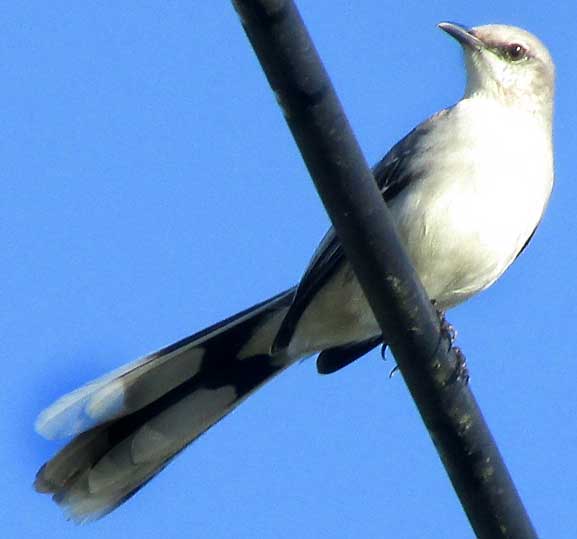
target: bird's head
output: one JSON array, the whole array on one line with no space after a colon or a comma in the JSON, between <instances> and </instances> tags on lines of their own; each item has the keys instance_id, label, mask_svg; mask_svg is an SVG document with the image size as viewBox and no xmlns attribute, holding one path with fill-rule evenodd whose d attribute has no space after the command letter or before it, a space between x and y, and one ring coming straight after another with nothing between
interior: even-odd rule
<instances>
[{"instance_id":1,"label":"bird's head","mask_svg":"<svg viewBox=\"0 0 577 539\"><path fill-rule=\"evenodd\" d=\"M464 97L479 95L501 100L510 106L517 106L536 114L542 114L545 120L551 120L554 91L555 68L553 61L547 49L538 38L523 29L505 25L487 25L469 28L450 22L442 22L438 26L458 41L463 47L467 72L467 85Z\"/></svg>"}]
</instances>

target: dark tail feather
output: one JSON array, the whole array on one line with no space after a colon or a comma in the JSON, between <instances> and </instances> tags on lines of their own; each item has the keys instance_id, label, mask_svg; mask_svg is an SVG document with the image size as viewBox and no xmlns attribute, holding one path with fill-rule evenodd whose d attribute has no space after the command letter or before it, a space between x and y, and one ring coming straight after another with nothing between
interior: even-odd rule
<instances>
[{"instance_id":1,"label":"dark tail feather","mask_svg":"<svg viewBox=\"0 0 577 539\"><path fill-rule=\"evenodd\" d=\"M283 353L271 356L269 351L278 328L294 294L292 289L95 381L61 398L39 416L35 428L48 439L77 434L74 439L39 470L34 487L40 492L52 493L54 500L62 506L73 520L83 522L100 518L128 499L161 470L180 451L226 415L255 390L294 361Z\"/></svg>"}]
</instances>

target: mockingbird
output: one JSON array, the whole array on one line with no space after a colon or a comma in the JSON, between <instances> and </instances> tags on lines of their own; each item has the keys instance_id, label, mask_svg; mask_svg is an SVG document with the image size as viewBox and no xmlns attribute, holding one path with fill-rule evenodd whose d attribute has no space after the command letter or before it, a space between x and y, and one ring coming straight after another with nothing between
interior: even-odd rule
<instances>
[{"instance_id":1,"label":"mockingbird","mask_svg":"<svg viewBox=\"0 0 577 539\"><path fill-rule=\"evenodd\" d=\"M35 429L47 438L77 436L37 472L36 490L54 494L54 499L78 522L100 517L127 500L184 448L275 375L302 358L319 352L318 371L326 373L339 369L381 343L382 335L333 230L324 237L299 285L63 396L39 415ZM505 25L488 25L469 29L446 21L438 26L462 44L467 72L465 96L455 105L437 113L410 132L374 167L374 174L418 273L428 293L440 309L449 309L491 285L526 247L543 214L553 186L552 119L554 85L554 64L544 44L525 30Z\"/></svg>"}]
</instances>

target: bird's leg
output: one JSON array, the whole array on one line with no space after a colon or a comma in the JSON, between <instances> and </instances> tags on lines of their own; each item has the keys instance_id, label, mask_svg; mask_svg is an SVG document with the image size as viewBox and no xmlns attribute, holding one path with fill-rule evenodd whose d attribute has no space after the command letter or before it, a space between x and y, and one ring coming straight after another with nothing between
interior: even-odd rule
<instances>
[{"instance_id":1,"label":"bird's leg","mask_svg":"<svg viewBox=\"0 0 577 539\"><path fill-rule=\"evenodd\" d=\"M436 311L440 324L440 330L442 335L448 339L449 343L449 349L451 348L457 337L457 332L455 328L448 322L445 315L445 311L438 308L436 300L432 300L431 302Z\"/></svg>"},{"instance_id":2,"label":"bird's leg","mask_svg":"<svg viewBox=\"0 0 577 539\"><path fill-rule=\"evenodd\" d=\"M446 320L445 312L437 307L435 299L431 301L435 309L440 322L440 329L442 336L446 337L449 342L449 350L453 347L456 359L455 370L451 378L451 381L461 381L465 384L468 384L470 378L466 361L466 357L459 347L453 346L457 336L457 330Z\"/></svg>"},{"instance_id":3,"label":"bird's leg","mask_svg":"<svg viewBox=\"0 0 577 539\"><path fill-rule=\"evenodd\" d=\"M451 377L451 381L460 381L466 385L469 383L470 377L466 361L466 357L459 347L453 347L454 352L456 357L456 362L455 369Z\"/></svg>"},{"instance_id":4,"label":"bird's leg","mask_svg":"<svg viewBox=\"0 0 577 539\"><path fill-rule=\"evenodd\" d=\"M453 347L453 345L457 337L457 330L448 322L444 311L438 308L436 300L432 300L431 302L436 311L440 324L441 335L449 340L449 351L452 347L456 355L456 361L455 370L452 377L452 381L463 381L466 385L470 379L466 362L466 357L459 347ZM386 354L387 346L384 342L380 350L382 359L386 361ZM389 379L399 371L398 365L395 365L389 374Z\"/></svg>"}]
</instances>

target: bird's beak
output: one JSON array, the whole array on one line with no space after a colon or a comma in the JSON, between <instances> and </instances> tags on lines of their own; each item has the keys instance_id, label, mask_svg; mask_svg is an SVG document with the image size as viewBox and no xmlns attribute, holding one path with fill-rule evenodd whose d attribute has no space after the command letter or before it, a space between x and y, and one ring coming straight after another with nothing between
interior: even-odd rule
<instances>
[{"instance_id":1,"label":"bird's beak","mask_svg":"<svg viewBox=\"0 0 577 539\"><path fill-rule=\"evenodd\" d=\"M437 25L441 29L457 40L460 44L468 48L480 50L487 47L482 41L472 33L472 31L461 25L450 22L442 22Z\"/></svg>"}]
</instances>

